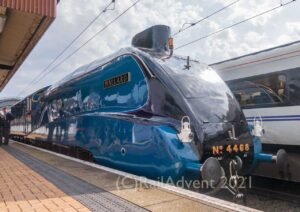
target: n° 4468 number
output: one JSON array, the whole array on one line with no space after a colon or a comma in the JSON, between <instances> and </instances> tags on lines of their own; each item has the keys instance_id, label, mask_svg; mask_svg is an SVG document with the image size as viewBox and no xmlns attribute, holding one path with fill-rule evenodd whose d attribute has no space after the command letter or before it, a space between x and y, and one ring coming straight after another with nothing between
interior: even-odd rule
<instances>
[{"instance_id":1,"label":"n\u00b0 4468 number","mask_svg":"<svg viewBox=\"0 0 300 212\"><path fill-rule=\"evenodd\" d=\"M248 144L237 144L233 145L227 145L226 150L226 152L230 153L235 152L235 153L242 152L248 152L250 149L250 145Z\"/></svg>"}]
</instances>

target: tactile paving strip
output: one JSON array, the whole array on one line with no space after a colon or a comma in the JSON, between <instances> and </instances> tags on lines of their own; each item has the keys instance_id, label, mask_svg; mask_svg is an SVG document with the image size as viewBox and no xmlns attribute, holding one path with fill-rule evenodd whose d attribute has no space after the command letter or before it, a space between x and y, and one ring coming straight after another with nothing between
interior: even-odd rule
<instances>
[{"instance_id":1,"label":"tactile paving strip","mask_svg":"<svg viewBox=\"0 0 300 212\"><path fill-rule=\"evenodd\" d=\"M10 146L9 146L4 148L5 150L22 162L41 175L60 189L67 194L71 196L91 210L94 211L149 211L132 203L113 194L95 186L62 171L25 153Z\"/></svg>"}]
</instances>

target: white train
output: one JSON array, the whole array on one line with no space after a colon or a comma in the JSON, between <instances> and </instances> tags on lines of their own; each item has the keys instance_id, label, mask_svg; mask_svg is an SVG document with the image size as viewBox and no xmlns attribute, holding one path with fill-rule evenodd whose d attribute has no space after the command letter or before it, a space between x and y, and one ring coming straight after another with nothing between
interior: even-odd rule
<instances>
[{"instance_id":1,"label":"white train","mask_svg":"<svg viewBox=\"0 0 300 212\"><path fill-rule=\"evenodd\" d=\"M300 182L300 41L279 46L250 54L217 63L211 65L227 83L234 93L242 108L248 122L252 124L255 119L261 119L263 124L264 134L262 137L263 149L267 151L274 152L281 148L287 150L289 157L289 169L288 180ZM283 178L271 165L262 165L257 172L258 175L269 176L277 178Z\"/></svg>"}]
</instances>

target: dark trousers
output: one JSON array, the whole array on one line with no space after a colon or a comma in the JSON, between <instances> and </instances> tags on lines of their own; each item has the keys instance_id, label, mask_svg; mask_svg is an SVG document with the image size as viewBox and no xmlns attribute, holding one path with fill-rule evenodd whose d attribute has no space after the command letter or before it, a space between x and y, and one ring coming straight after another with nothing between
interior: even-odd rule
<instances>
[{"instance_id":1,"label":"dark trousers","mask_svg":"<svg viewBox=\"0 0 300 212\"><path fill-rule=\"evenodd\" d=\"M4 131L3 133L4 130L2 126L0 126L0 145L1 147L3 141L3 137Z\"/></svg>"},{"instance_id":2,"label":"dark trousers","mask_svg":"<svg viewBox=\"0 0 300 212\"><path fill-rule=\"evenodd\" d=\"M10 128L6 128L8 127L4 128L3 132L4 142L5 145L8 145L9 141L10 132Z\"/></svg>"}]
</instances>

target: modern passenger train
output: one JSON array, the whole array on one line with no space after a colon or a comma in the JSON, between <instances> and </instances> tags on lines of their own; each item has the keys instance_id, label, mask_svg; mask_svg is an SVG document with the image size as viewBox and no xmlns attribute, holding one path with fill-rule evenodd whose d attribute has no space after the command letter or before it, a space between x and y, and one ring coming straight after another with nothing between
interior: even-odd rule
<instances>
[{"instance_id":1,"label":"modern passenger train","mask_svg":"<svg viewBox=\"0 0 300 212\"><path fill-rule=\"evenodd\" d=\"M280 162L284 157L282 150L277 156L261 153L259 139L255 139L249 132L247 123L238 103L230 90L221 78L208 66L196 61L172 55L172 43L170 37L170 27L159 25L150 28L136 35L132 41L133 47L123 49L114 54L81 67L54 85L42 89L30 95L12 107L11 111L16 117L12 124L12 138L24 139L34 144L39 145L47 144L78 148L89 152L95 162L121 170L154 179L162 178L166 179L171 178L175 180L186 178L208 180L214 186L219 187L223 181L223 176L228 176L230 180L238 180L238 174L244 175L254 168L255 164L260 161L275 161ZM234 193L238 193L237 184L225 186Z\"/></svg>"},{"instance_id":2,"label":"modern passenger train","mask_svg":"<svg viewBox=\"0 0 300 212\"><path fill-rule=\"evenodd\" d=\"M262 121L264 133L262 138L263 150L271 152L275 152L282 147L287 150L289 157L289 180L300 182L300 101L300 41L290 43L250 54L209 65L215 69L226 82L239 102L242 108L248 122L252 124L254 120ZM280 176L272 169L271 165L263 164L258 171L258 175L269 176L279 178Z\"/></svg>"}]
</instances>

